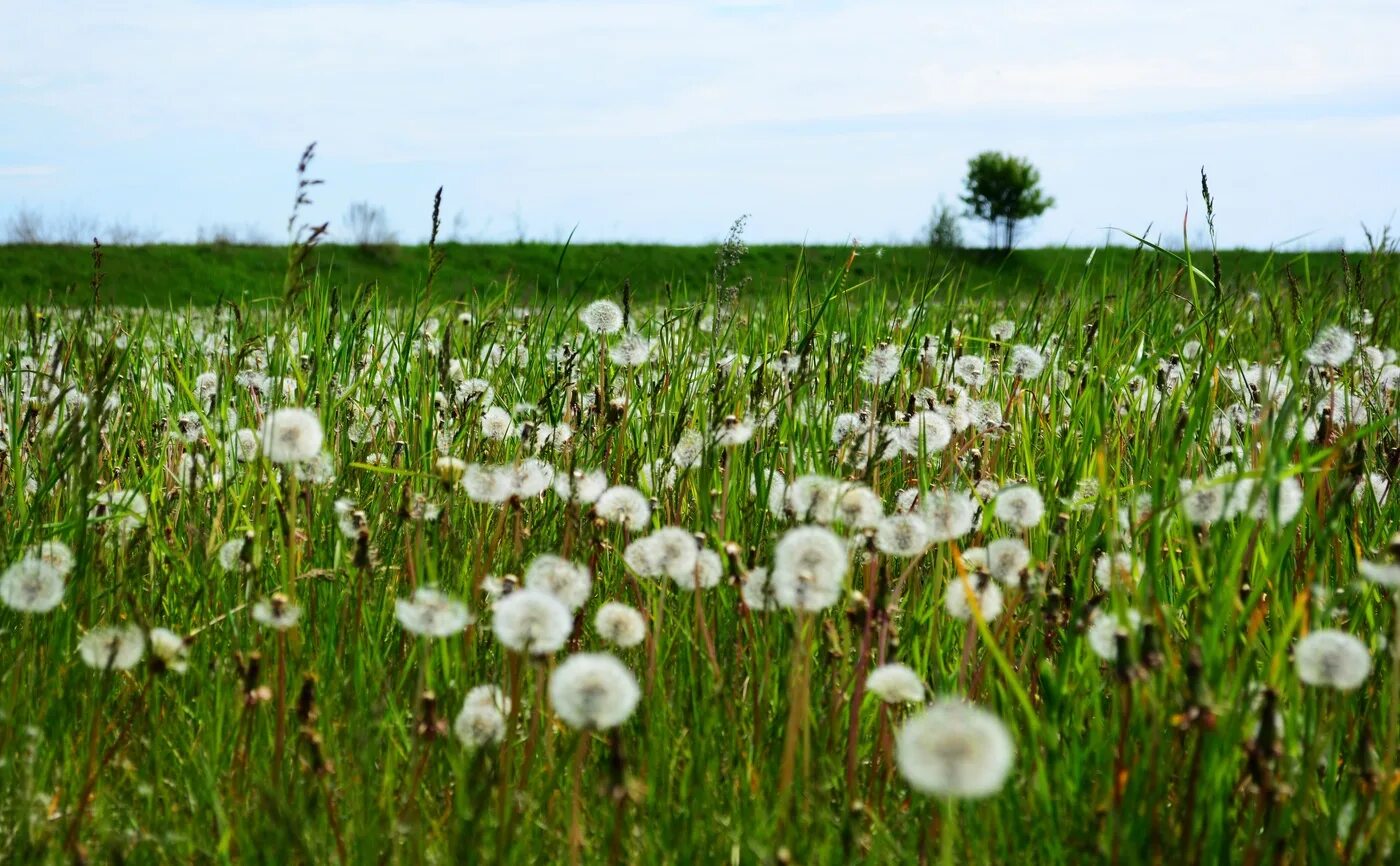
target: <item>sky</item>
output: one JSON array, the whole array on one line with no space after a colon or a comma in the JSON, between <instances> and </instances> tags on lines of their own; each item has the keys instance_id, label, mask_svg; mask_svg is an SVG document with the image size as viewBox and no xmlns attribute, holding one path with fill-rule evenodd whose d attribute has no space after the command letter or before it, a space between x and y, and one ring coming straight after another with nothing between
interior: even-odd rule
<instances>
[{"instance_id":1,"label":"sky","mask_svg":"<svg viewBox=\"0 0 1400 866\"><path fill-rule=\"evenodd\" d=\"M1029 157L1058 204L1021 234L1025 245L1101 245L1115 226L1168 239L1201 235L1200 170L1209 173L1221 246L1362 247L1362 229L1396 221L1400 198L1400 3L1266 0L1153 3L1091 0L607 2L561 0L291 3L269 0L115 3L0 1L0 223L25 208L56 224L83 218L129 226L167 241L188 241L219 226L276 242L285 240L298 154L317 141L312 217L341 230L351 202L377 204L404 241L427 236L433 191L444 186L444 233L466 240L514 239L710 243L747 213L749 242L893 243L918 237L936 201L956 204L968 158L986 149ZM971 221L963 229L973 243L986 235Z\"/></svg>"}]
</instances>

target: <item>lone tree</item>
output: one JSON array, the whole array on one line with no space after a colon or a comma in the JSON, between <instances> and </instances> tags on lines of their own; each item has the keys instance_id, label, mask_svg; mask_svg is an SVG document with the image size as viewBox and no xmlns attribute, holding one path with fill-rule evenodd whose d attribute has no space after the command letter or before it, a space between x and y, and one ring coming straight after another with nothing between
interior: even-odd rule
<instances>
[{"instance_id":1,"label":"lone tree","mask_svg":"<svg viewBox=\"0 0 1400 866\"><path fill-rule=\"evenodd\" d=\"M397 238L388 226L386 214L382 208L365 201L358 201L350 205L345 216L345 221L351 237L357 245L366 250L391 246L397 243Z\"/></svg>"},{"instance_id":2,"label":"lone tree","mask_svg":"<svg viewBox=\"0 0 1400 866\"><path fill-rule=\"evenodd\" d=\"M970 159L962 200L967 206L967 215L987 221L989 225L990 244L1008 250L1013 247L1018 222L1044 214L1055 202L1040 189L1040 173L1025 159L993 151L985 151Z\"/></svg>"}]
</instances>

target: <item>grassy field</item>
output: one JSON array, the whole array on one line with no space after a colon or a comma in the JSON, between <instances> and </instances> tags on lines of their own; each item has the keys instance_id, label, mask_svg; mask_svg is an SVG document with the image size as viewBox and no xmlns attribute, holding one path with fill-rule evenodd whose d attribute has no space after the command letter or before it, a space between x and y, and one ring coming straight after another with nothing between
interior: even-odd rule
<instances>
[{"instance_id":1,"label":"grassy field","mask_svg":"<svg viewBox=\"0 0 1400 866\"><path fill-rule=\"evenodd\" d=\"M86 250L0 248L5 297L44 304L4 309L0 654L0 862L115 863L1384 863L1396 857L1400 660L1393 540L1400 502L1387 494L1400 460L1394 256L1277 258L1245 253L1190 267L1163 252L1026 252L1001 265L969 258L930 267L922 250L811 251L804 269L791 249L757 249L715 284L713 250L571 249L552 294L557 249L453 248L429 293L426 250L401 249L392 263L325 247L307 278L284 279L286 251L179 248L108 250L98 306L92 299ZM667 303L664 280L687 284Z\"/></svg>"},{"instance_id":2,"label":"grassy field","mask_svg":"<svg viewBox=\"0 0 1400 866\"><path fill-rule=\"evenodd\" d=\"M642 298L662 298L668 282L675 292L698 297L712 280L717 258L713 246L575 245L524 243L489 245L443 244L445 258L433 292L437 300L457 300L508 282L526 294L557 289L586 295L616 293L627 280ZM107 298L118 303L166 306L280 299L289 258L286 248L224 245L157 245L105 248L103 265ZM862 249L848 270L852 280L878 279L906 285L942 277L978 290L994 288L1002 292L1075 282L1083 275L1090 249L1027 249L1008 255L995 251L932 252L922 247L869 247ZM0 245L0 302L80 304L91 300L91 252L85 247ZM426 246L372 248L320 246L308 263L327 283L348 290L367 284L377 285L386 300L397 303L418 301L429 265ZM847 247L752 246L735 272L736 279L749 278L760 291L772 292L787 284L798 269L821 277L844 269L852 251ZM1286 268L1318 285L1341 280L1342 256L1335 253L1277 253L1233 249L1220 254L1228 279L1278 285ZM1099 249L1094 258L1110 272L1126 271L1142 254L1130 247Z\"/></svg>"}]
</instances>

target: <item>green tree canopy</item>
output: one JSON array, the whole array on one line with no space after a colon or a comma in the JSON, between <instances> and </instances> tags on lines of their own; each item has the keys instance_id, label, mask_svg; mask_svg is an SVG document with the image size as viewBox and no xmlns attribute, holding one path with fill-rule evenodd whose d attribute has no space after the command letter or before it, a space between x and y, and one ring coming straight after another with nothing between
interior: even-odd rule
<instances>
[{"instance_id":1,"label":"green tree canopy","mask_svg":"<svg viewBox=\"0 0 1400 866\"><path fill-rule=\"evenodd\" d=\"M1010 250L1014 243L1017 223L1041 215L1056 202L1040 188L1040 172L1026 159L994 151L985 151L970 159L962 200L967 206L967 215L987 221L991 245Z\"/></svg>"}]
</instances>

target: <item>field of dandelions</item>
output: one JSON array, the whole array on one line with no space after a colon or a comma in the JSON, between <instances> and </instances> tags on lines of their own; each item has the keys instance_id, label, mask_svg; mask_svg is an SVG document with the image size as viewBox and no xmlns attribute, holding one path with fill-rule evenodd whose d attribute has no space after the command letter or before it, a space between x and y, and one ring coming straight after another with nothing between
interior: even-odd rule
<instances>
[{"instance_id":1,"label":"field of dandelions","mask_svg":"<svg viewBox=\"0 0 1400 866\"><path fill-rule=\"evenodd\" d=\"M1399 510L1389 488L1400 459L1400 329L1390 272L1211 276L1166 254L1146 251L1130 269L1098 268L1040 289L961 285L957 279L852 281L845 273L670 298L489 291L455 303L399 307L311 282L282 303L168 311L102 307L5 310L0 466L4 516L0 627L0 861L7 863L1383 863L1397 855L1400 715Z\"/></svg>"}]
</instances>

